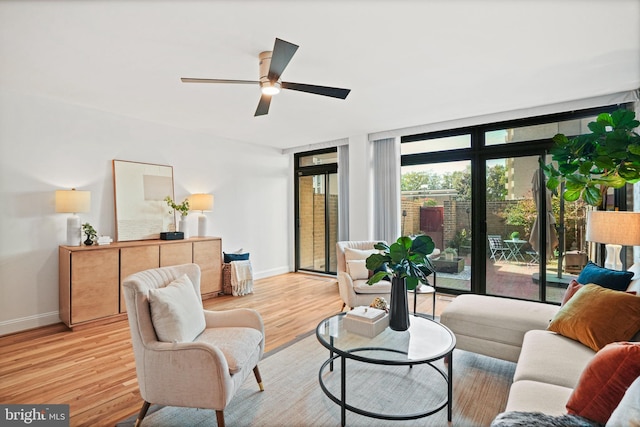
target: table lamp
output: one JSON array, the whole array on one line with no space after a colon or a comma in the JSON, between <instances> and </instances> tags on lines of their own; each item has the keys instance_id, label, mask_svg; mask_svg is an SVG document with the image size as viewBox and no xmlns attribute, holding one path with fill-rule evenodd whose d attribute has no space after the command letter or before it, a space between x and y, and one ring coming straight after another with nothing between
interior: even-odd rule
<instances>
[{"instance_id":1,"label":"table lamp","mask_svg":"<svg viewBox=\"0 0 640 427\"><path fill-rule=\"evenodd\" d=\"M82 238L80 219L76 213L90 212L90 191L78 191L73 189L71 190L56 190L56 212L61 213L71 213L72 215L67 218L67 240L66 244L69 246L80 246Z\"/></svg>"},{"instance_id":2,"label":"table lamp","mask_svg":"<svg viewBox=\"0 0 640 427\"><path fill-rule=\"evenodd\" d=\"M198 237L205 237L207 234L207 218L204 212L207 211L212 211L214 203L214 199L213 195L209 194L194 194L189 197L189 206L192 211L200 211L201 213L198 218Z\"/></svg>"},{"instance_id":3,"label":"table lamp","mask_svg":"<svg viewBox=\"0 0 640 427\"><path fill-rule=\"evenodd\" d=\"M622 263L620 259L620 253L622 246L640 246L640 212L618 211L596 211L587 211L586 235L584 240L605 244L606 250L605 268L617 270L622 270Z\"/></svg>"}]
</instances>

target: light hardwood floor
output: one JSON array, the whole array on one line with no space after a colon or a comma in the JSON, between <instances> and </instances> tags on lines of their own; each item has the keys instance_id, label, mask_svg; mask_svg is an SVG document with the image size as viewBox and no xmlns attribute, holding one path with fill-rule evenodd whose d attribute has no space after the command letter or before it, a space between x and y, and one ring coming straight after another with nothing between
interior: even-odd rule
<instances>
[{"instance_id":1,"label":"light hardwood floor","mask_svg":"<svg viewBox=\"0 0 640 427\"><path fill-rule=\"evenodd\" d=\"M71 426L113 426L117 422L137 412L142 402L138 392L134 361L127 320L125 318L109 324L94 325L71 331L61 324L53 325L24 332L0 337L0 402L27 404L70 404ZM245 307L257 309L265 320L266 351L272 350L314 329L322 319L338 312L342 306L335 278L308 274L290 273L259 280L254 283L254 293L243 297L222 296L204 301L205 308L215 310ZM418 312L431 313L431 295L418 296ZM440 313L451 297L439 294L435 313ZM410 293L410 308L413 297Z\"/></svg>"}]
</instances>

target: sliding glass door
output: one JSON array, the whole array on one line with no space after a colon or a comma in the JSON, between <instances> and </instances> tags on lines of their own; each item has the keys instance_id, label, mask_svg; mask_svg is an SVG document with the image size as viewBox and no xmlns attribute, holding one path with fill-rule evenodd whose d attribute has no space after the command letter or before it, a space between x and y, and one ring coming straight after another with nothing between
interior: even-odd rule
<instances>
[{"instance_id":1,"label":"sliding glass door","mask_svg":"<svg viewBox=\"0 0 640 427\"><path fill-rule=\"evenodd\" d=\"M588 124L602 109L436 132L404 136L401 143L402 234L426 233L432 237L443 254L437 262L438 288L454 293L470 292L521 299L559 303L568 284L587 263L587 245L584 238L586 207L579 202L568 203L545 189L545 178L540 169L540 162L550 163L549 149L553 146L552 137L560 132L570 137L588 132ZM456 258L457 265L445 265L445 251Z\"/></svg>"},{"instance_id":2,"label":"sliding glass door","mask_svg":"<svg viewBox=\"0 0 640 427\"><path fill-rule=\"evenodd\" d=\"M336 246L338 231L338 190L337 167L337 154L335 150L328 152L304 153L296 157L296 269L321 273L335 273L337 269Z\"/></svg>"}]
</instances>

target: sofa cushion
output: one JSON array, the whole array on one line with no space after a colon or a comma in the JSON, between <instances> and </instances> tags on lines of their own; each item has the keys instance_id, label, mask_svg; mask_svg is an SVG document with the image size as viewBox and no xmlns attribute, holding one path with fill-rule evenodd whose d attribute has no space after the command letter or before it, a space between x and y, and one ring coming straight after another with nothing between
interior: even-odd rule
<instances>
[{"instance_id":1,"label":"sofa cushion","mask_svg":"<svg viewBox=\"0 0 640 427\"><path fill-rule=\"evenodd\" d=\"M511 386L505 411L526 411L524 412L539 411L551 415L561 415L566 413L565 405L572 392L571 388L564 387L535 381L525 380L514 382Z\"/></svg>"},{"instance_id":2,"label":"sofa cushion","mask_svg":"<svg viewBox=\"0 0 640 427\"><path fill-rule=\"evenodd\" d=\"M640 377L638 377L626 391L623 398L616 408L607 422L606 427L631 426L640 426Z\"/></svg>"},{"instance_id":3,"label":"sofa cushion","mask_svg":"<svg viewBox=\"0 0 640 427\"><path fill-rule=\"evenodd\" d=\"M196 342L203 342L211 345L217 348L223 353L228 365L230 374L234 374L240 371L251 358L254 353L259 351L259 345L263 337L261 332L253 328L245 327L219 327L206 329L197 339Z\"/></svg>"},{"instance_id":4,"label":"sofa cushion","mask_svg":"<svg viewBox=\"0 0 640 427\"><path fill-rule=\"evenodd\" d=\"M581 376L578 384L571 395L566 406L569 413L577 415L605 424L622 399L627 389L640 374L640 343L612 343L600 350L585 369Z\"/></svg>"},{"instance_id":5,"label":"sofa cushion","mask_svg":"<svg viewBox=\"0 0 640 427\"><path fill-rule=\"evenodd\" d=\"M560 309L549 325L548 329L567 337L578 341L596 351L613 342L620 341L629 341L640 329L640 298L636 296L622 292L615 291L593 284L587 284L578 290L574 296Z\"/></svg>"},{"instance_id":6,"label":"sofa cushion","mask_svg":"<svg viewBox=\"0 0 640 427\"><path fill-rule=\"evenodd\" d=\"M162 288L150 289L148 297L149 301L152 321L158 340L165 342L189 342L194 340L206 327L205 319L202 305L191 281L185 274Z\"/></svg>"},{"instance_id":7,"label":"sofa cushion","mask_svg":"<svg viewBox=\"0 0 640 427\"><path fill-rule=\"evenodd\" d=\"M355 292L359 294L389 294L391 291L391 282L387 281L381 281L375 284L371 285L367 284L367 280L354 280L353 285Z\"/></svg>"},{"instance_id":8,"label":"sofa cushion","mask_svg":"<svg viewBox=\"0 0 640 427\"><path fill-rule=\"evenodd\" d=\"M596 354L593 350L576 341L546 330L532 330L525 334L521 352L514 375L514 381L529 380L542 382L570 388L574 388L578 383L581 373Z\"/></svg>"},{"instance_id":9,"label":"sofa cushion","mask_svg":"<svg viewBox=\"0 0 640 427\"><path fill-rule=\"evenodd\" d=\"M441 316L441 322L451 329L454 333L478 338L483 340L492 341L514 346L521 347L524 335L528 331L534 329L545 329L558 310L557 306L535 302L470 294L457 296L447 307Z\"/></svg>"},{"instance_id":10,"label":"sofa cushion","mask_svg":"<svg viewBox=\"0 0 640 427\"><path fill-rule=\"evenodd\" d=\"M590 261L581 272L577 279L578 282L582 284L597 284L603 287L620 291L627 290L634 273L629 271L619 271L601 267Z\"/></svg>"}]
</instances>

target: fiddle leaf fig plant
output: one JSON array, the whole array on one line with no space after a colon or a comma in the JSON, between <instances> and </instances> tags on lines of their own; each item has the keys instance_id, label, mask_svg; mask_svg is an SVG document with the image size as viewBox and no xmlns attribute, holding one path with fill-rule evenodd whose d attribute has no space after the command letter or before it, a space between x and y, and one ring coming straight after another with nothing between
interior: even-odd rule
<instances>
[{"instance_id":1,"label":"fiddle leaf fig plant","mask_svg":"<svg viewBox=\"0 0 640 427\"><path fill-rule=\"evenodd\" d=\"M367 282L370 285L377 283L385 277L390 279L393 277L406 279L407 289L412 290L416 288L421 281L425 282L427 277L435 270L428 256L433 252L435 245L433 241L429 236L423 235L419 235L414 237L401 237L394 243L389 246L382 242L377 243L374 248L382 252L370 255L366 260L366 266L368 270L377 271Z\"/></svg>"},{"instance_id":2,"label":"fiddle leaf fig plant","mask_svg":"<svg viewBox=\"0 0 640 427\"><path fill-rule=\"evenodd\" d=\"M553 163L540 165L547 178L547 188L557 192L557 188L564 180L565 186L563 198L570 202L580 199L592 206L602 206L608 187L621 188L627 183L635 183L640 181L640 136L634 131L640 124L635 118L635 113L624 108L611 113L601 113L595 121L587 124L592 133L578 136L570 139L562 134L557 134L553 139L555 145L550 151Z\"/></svg>"}]
</instances>

